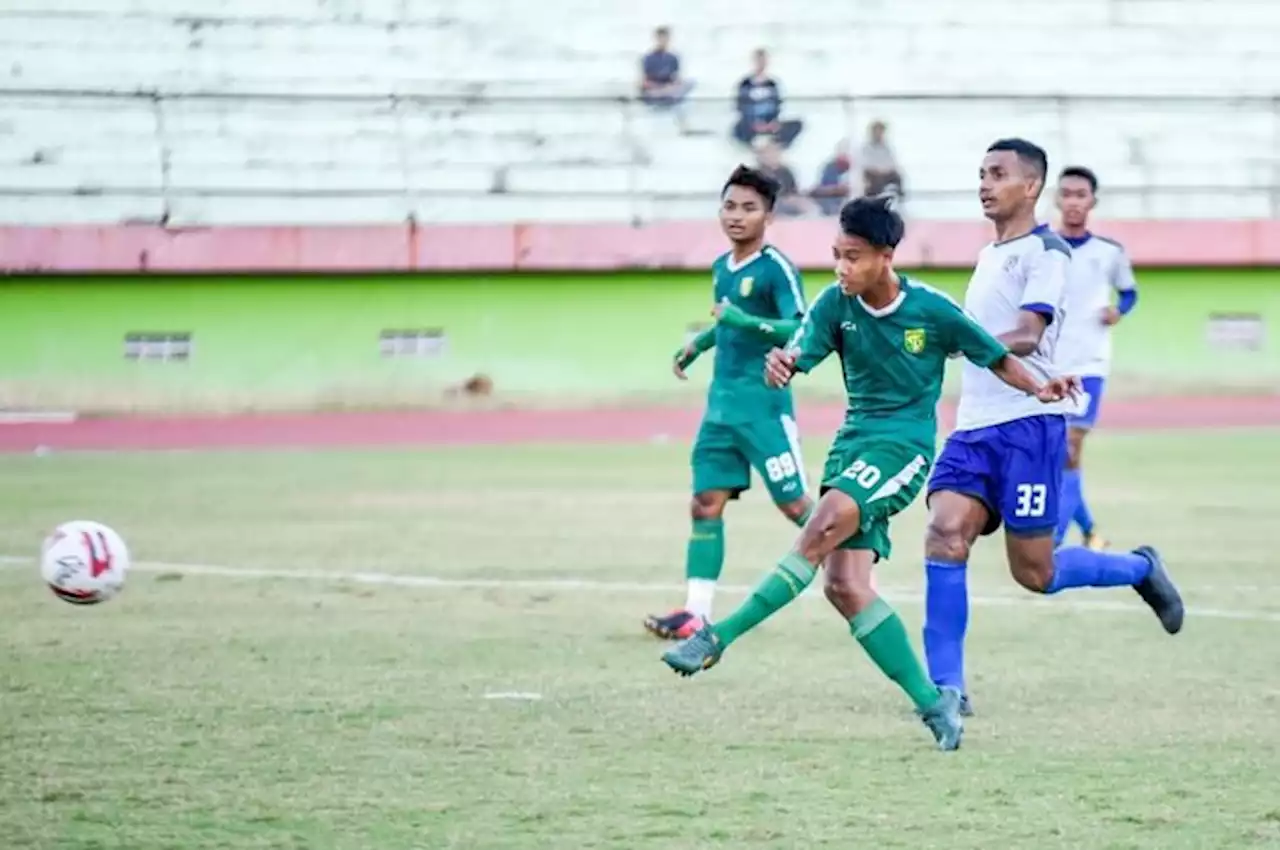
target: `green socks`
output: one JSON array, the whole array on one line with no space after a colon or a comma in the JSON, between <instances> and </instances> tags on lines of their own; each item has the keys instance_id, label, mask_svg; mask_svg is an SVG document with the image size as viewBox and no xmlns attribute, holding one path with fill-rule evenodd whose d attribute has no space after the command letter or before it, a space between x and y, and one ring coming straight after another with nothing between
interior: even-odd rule
<instances>
[{"instance_id":1,"label":"green socks","mask_svg":"<svg viewBox=\"0 0 1280 850\"><path fill-rule=\"evenodd\" d=\"M938 689L929 677L913 649L904 626L896 612L882 599L878 597L873 603L850 620L850 631L880 670L903 689L917 707L922 710L932 707L939 698Z\"/></svg>"},{"instance_id":2,"label":"green socks","mask_svg":"<svg viewBox=\"0 0 1280 850\"><path fill-rule=\"evenodd\" d=\"M757 626L774 613L794 600L816 577L816 568L799 554L793 552L784 557L773 570L763 578L750 595L736 611L712 627L717 637L725 647Z\"/></svg>"},{"instance_id":3,"label":"green socks","mask_svg":"<svg viewBox=\"0 0 1280 850\"><path fill-rule=\"evenodd\" d=\"M722 570L725 552L724 539L724 523L722 519L694 519L692 523L692 529L687 548L686 565L686 578L713 581L718 580Z\"/></svg>"},{"instance_id":4,"label":"green socks","mask_svg":"<svg viewBox=\"0 0 1280 850\"><path fill-rule=\"evenodd\" d=\"M692 523L692 529L687 548L686 565L687 591L685 610L705 619L710 617L716 589L716 583L721 573L724 560L724 523L722 519L694 519Z\"/></svg>"}]
</instances>

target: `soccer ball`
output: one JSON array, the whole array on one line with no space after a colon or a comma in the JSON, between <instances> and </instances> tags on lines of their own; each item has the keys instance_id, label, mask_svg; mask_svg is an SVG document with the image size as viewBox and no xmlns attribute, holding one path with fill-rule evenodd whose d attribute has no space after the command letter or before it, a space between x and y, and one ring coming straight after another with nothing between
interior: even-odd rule
<instances>
[{"instance_id":1,"label":"soccer ball","mask_svg":"<svg viewBox=\"0 0 1280 850\"><path fill-rule=\"evenodd\" d=\"M72 521L58 526L44 541L41 556L41 572L43 580L58 598L71 604L90 605L109 600L122 589L130 560L128 549L120 535L108 526L93 521Z\"/></svg>"}]
</instances>

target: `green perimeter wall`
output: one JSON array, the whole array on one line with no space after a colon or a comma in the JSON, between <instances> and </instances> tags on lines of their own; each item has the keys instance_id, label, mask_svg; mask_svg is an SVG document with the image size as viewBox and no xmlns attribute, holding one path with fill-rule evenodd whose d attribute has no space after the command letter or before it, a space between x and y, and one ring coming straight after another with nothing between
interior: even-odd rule
<instances>
[{"instance_id":1,"label":"green perimeter wall","mask_svg":"<svg viewBox=\"0 0 1280 850\"><path fill-rule=\"evenodd\" d=\"M16 278L0 282L0 406L90 409L246 409L441 404L448 386L479 372L492 377L498 399L550 404L691 399L701 394L710 363L695 364L690 384L680 384L669 375L669 360L691 322L707 320L709 281L704 273L618 273L598 275L503 275L311 278L261 277L213 278ZM1206 390L1280 389L1280 349L1270 339L1261 352L1216 352L1206 342L1207 315L1213 311L1260 312L1273 330L1280 321L1280 269L1251 270L1153 270L1140 273L1141 297L1137 311L1118 328L1115 389L1126 394ZM192 331L196 354L188 363L130 362L122 357L124 334L131 331ZM437 360L383 359L379 353L379 334L384 328L443 327L448 335L448 352ZM803 391L838 398L839 373L825 365ZM964 272L930 270L920 278L958 295L966 281ZM821 271L805 276L810 299L831 277Z\"/></svg>"}]
</instances>

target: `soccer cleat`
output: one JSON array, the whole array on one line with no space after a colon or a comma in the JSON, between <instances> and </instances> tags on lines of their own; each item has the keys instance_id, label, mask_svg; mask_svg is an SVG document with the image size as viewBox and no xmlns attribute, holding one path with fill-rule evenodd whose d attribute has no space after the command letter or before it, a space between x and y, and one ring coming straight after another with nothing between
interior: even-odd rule
<instances>
[{"instance_id":1,"label":"soccer cleat","mask_svg":"<svg viewBox=\"0 0 1280 850\"><path fill-rule=\"evenodd\" d=\"M1147 560L1151 565L1151 571L1147 577L1133 586L1142 599L1152 608L1166 632L1172 635L1178 633L1182 627L1185 613L1184 603L1178 590L1166 569L1163 560L1155 548L1150 546L1140 546L1132 552Z\"/></svg>"},{"instance_id":2,"label":"soccer cleat","mask_svg":"<svg viewBox=\"0 0 1280 850\"><path fill-rule=\"evenodd\" d=\"M1110 542L1097 533L1090 533L1083 535L1083 545L1087 548L1093 551L1106 551L1110 546Z\"/></svg>"},{"instance_id":3,"label":"soccer cleat","mask_svg":"<svg viewBox=\"0 0 1280 850\"><path fill-rule=\"evenodd\" d=\"M956 688L942 686L939 690L939 699L931 708L918 712L922 721L933 735L939 749L943 751L953 751L959 749L963 733L963 721L960 711L963 696Z\"/></svg>"},{"instance_id":4,"label":"soccer cleat","mask_svg":"<svg viewBox=\"0 0 1280 850\"><path fill-rule=\"evenodd\" d=\"M645 618L644 625L645 629L657 637L664 639L683 639L691 636L708 623L704 618L681 608L664 615L651 615Z\"/></svg>"},{"instance_id":5,"label":"soccer cleat","mask_svg":"<svg viewBox=\"0 0 1280 850\"><path fill-rule=\"evenodd\" d=\"M974 716L972 705L968 693L961 693L960 697L959 712L961 717L968 718Z\"/></svg>"},{"instance_id":6,"label":"soccer cleat","mask_svg":"<svg viewBox=\"0 0 1280 850\"><path fill-rule=\"evenodd\" d=\"M709 626L703 626L691 636L683 640L663 654L662 660L676 672L682 676L689 677L700 671L708 669L719 662L724 647Z\"/></svg>"}]
</instances>

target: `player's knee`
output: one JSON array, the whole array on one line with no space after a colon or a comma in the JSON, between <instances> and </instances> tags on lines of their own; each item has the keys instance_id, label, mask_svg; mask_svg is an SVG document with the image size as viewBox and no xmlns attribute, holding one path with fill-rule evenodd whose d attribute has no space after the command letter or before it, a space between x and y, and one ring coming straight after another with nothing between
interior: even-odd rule
<instances>
[{"instance_id":1,"label":"player's knee","mask_svg":"<svg viewBox=\"0 0 1280 850\"><path fill-rule=\"evenodd\" d=\"M926 555L930 559L962 564L968 560L970 544L967 536L962 518L955 518L939 516L932 516L929 521L926 531Z\"/></svg>"},{"instance_id":2,"label":"player's knee","mask_svg":"<svg viewBox=\"0 0 1280 850\"><path fill-rule=\"evenodd\" d=\"M690 502L690 515L692 519L699 520L721 519L727 501L717 493L698 493L693 496Z\"/></svg>"},{"instance_id":3,"label":"player's knee","mask_svg":"<svg viewBox=\"0 0 1280 850\"><path fill-rule=\"evenodd\" d=\"M824 587L824 594L833 607L845 617L852 617L870 605L876 595L869 582L853 575L828 575Z\"/></svg>"}]
</instances>

